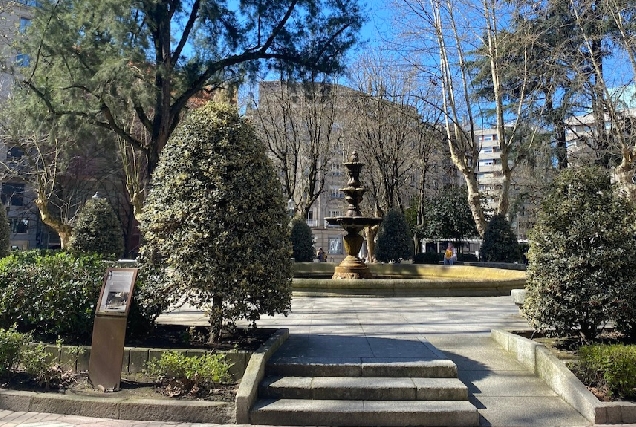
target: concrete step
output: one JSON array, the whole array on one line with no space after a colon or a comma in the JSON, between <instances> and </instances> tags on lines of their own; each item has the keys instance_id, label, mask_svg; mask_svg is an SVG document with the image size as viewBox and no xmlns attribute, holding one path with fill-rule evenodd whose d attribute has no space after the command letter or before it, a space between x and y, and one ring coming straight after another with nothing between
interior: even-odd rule
<instances>
[{"instance_id":1,"label":"concrete step","mask_svg":"<svg viewBox=\"0 0 636 427\"><path fill-rule=\"evenodd\" d=\"M458 378L440 378L400 377L396 378L382 377L266 377L260 385L259 396L265 398L309 399L322 400L385 400L389 401L404 400L456 401L469 399L467 388Z\"/></svg>"},{"instance_id":2,"label":"concrete step","mask_svg":"<svg viewBox=\"0 0 636 427\"><path fill-rule=\"evenodd\" d=\"M457 378L457 366L451 360L409 361L394 361L366 363L364 361L356 363L331 363L322 361L310 362L300 362L296 359L279 358L268 362L266 369L267 375L282 376L315 377L324 376L357 377L418 377L441 378Z\"/></svg>"},{"instance_id":3,"label":"concrete step","mask_svg":"<svg viewBox=\"0 0 636 427\"><path fill-rule=\"evenodd\" d=\"M310 426L430 426L443 427L447 426L464 427L475 427L479 425L479 415L477 409L467 401L396 401L326 400L283 399L279 400L258 400L251 412L251 423L263 425Z\"/></svg>"}]
</instances>

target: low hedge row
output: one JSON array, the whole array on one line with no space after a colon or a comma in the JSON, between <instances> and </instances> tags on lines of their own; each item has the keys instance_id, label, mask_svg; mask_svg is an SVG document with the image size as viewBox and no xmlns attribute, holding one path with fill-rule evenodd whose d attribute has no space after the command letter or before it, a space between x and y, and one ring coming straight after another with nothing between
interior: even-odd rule
<instances>
[{"instance_id":1,"label":"low hedge row","mask_svg":"<svg viewBox=\"0 0 636 427\"><path fill-rule=\"evenodd\" d=\"M94 319L95 309L107 267L115 266L113 262L104 262L99 255L83 255L59 252L26 251L12 253L7 257L0 259L0 328L8 329L14 326L18 332L31 333L38 339L49 340L62 339L65 343L82 344L90 342ZM163 310L162 303L154 297L151 289L152 271L141 269L136 284L129 319L128 336L145 333L153 325L156 318Z\"/></svg>"}]
</instances>

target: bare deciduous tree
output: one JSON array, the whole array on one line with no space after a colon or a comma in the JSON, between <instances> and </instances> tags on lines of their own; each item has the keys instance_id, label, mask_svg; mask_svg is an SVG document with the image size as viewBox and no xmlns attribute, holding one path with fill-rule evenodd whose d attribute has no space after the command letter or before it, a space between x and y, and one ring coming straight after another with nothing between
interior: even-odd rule
<instances>
[{"instance_id":1,"label":"bare deciduous tree","mask_svg":"<svg viewBox=\"0 0 636 427\"><path fill-rule=\"evenodd\" d=\"M293 203L295 213L305 219L314 202L325 190L325 184L333 164L338 166L342 157L337 155L342 134L340 125L337 121L340 85L314 79L306 82L280 81L261 82L258 102L254 109L249 112L258 133L267 145L269 154L279 172L285 194Z\"/></svg>"}]
</instances>

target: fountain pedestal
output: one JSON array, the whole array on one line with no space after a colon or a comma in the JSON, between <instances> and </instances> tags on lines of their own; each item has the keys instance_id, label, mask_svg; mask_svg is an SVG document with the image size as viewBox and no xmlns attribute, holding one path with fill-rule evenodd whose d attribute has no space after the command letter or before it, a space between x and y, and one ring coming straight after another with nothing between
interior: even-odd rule
<instances>
[{"instance_id":1,"label":"fountain pedestal","mask_svg":"<svg viewBox=\"0 0 636 427\"><path fill-rule=\"evenodd\" d=\"M343 163L347 170L349 177L346 187L341 189L345 195L345 199L348 204L348 209L345 216L331 217L324 219L331 225L338 225L344 228L347 233L344 237L344 247L347 254L345 258L335 269L332 279L365 279L372 278L371 272L365 262L357 256L361 248L365 238L359 234L366 227L377 225L383 220L381 218L367 217L362 216L360 210L359 205L363 198L363 195L366 190L361 184L359 180L359 175L363 164L358 161L357 152L354 151L349 162Z\"/></svg>"}]
</instances>

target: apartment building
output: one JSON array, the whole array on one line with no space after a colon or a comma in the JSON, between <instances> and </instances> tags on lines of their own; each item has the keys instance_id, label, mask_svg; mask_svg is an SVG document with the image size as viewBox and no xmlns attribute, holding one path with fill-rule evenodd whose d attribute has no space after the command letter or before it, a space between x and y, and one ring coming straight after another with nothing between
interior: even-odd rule
<instances>
[{"instance_id":1,"label":"apartment building","mask_svg":"<svg viewBox=\"0 0 636 427\"><path fill-rule=\"evenodd\" d=\"M46 248L59 246L59 238L42 223L37 209L32 202L34 195L25 181L15 176L5 175L1 180L1 190L0 194L2 203L7 210L10 226L11 248L16 249ZM19 0L15 1L0 1L0 48L3 68L0 72L0 102L4 102L11 94L14 86L15 72L19 72L21 68L29 64L29 57L17 51L12 47L14 39L26 31L31 22L32 8L37 5L36 0ZM22 167L24 153L20 147L8 146L0 141L0 163L7 168L14 169Z\"/></svg>"},{"instance_id":2,"label":"apartment building","mask_svg":"<svg viewBox=\"0 0 636 427\"><path fill-rule=\"evenodd\" d=\"M475 131L475 138L480 148L479 155L477 160L476 175L479 190L483 197L485 211L488 216L494 214L498 201L498 195L502 188L503 176L498 136L495 128L479 129ZM528 193L528 188L533 185L531 175L525 174L523 166L517 166L516 171L511 178L509 197L511 201L511 207L509 211L510 225L517 235L518 239L522 241L527 239L528 232L534 224L533 213L536 208L536 201L529 197L522 198L521 195Z\"/></svg>"}]
</instances>

